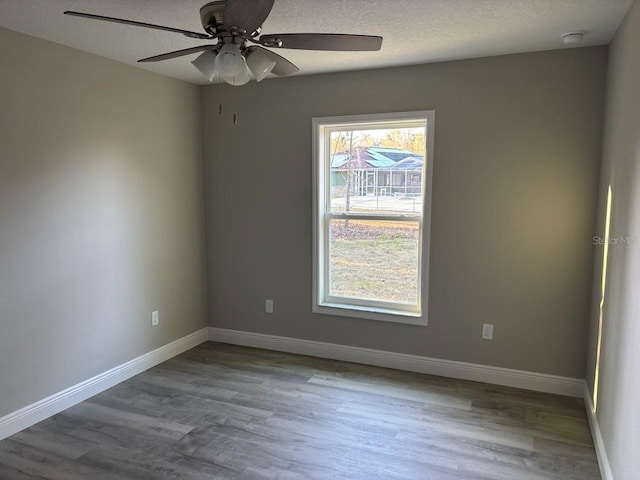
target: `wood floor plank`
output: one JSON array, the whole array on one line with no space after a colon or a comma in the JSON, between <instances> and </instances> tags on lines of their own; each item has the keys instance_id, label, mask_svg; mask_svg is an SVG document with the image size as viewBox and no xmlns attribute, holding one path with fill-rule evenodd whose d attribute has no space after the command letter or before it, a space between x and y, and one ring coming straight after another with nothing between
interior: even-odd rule
<instances>
[{"instance_id":1,"label":"wood floor plank","mask_svg":"<svg viewBox=\"0 0 640 480\"><path fill-rule=\"evenodd\" d=\"M580 399L316 358L207 342L5 440L0 443L0 480L78 480L155 480L169 478L188 480L524 480L598 480L600 475L583 403Z\"/></svg>"},{"instance_id":2,"label":"wood floor plank","mask_svg":"<svg viewBox=\"0 0 640 480\"><path fill-rule=\"evenodd\" d=\"M413 388L394 382L393 384L377 382L371 382L348 379L339 376L315 375L307 381L311 383L339 388L348 389L367 394L374 394L391 397L417 401L422 403L440 405L459 408L467 410L471 410L472 400L463 398L458 395L439 392L435 392L431 389L419 388Z\"/></svg>"},{"instance_id":3,"label":"wood floor plank","mask_svg":"<svg viewBox=\"0 0 640 480\"><path fill-rule=\"evenodd\" d=\"M55 454L73 460L77 459L97 446L96 442L91 442L58 432L53 429L49 429L44 426L36 425L34 427L18 433L10 438L17 443L33 447L42 451Z\"/></svg>"}]
</instances>

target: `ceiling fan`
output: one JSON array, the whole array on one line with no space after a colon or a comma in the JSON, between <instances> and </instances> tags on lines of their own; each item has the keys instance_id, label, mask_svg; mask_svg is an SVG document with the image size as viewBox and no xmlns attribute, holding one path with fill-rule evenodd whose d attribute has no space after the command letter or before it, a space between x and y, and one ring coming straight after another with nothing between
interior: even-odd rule
<instances>
[{"instance_id":1,"label":"ceiling fan","mask_svg":"<svg viewBox=\"0 0 640 480\"><path fill-rule=\"evenodd\" d=\"M184 49L142 59L138 62L157 62L200 52L204 52L191 63L212 82L217 74L231 85L244 85L253 77L259 82L271 73L277 76L290 75L299 71L297 66L268 48L338 51L375 51L380 50L383 38L379 36L322 33L278 34L262 35L262 25L272 10L274 0L218 0L205 4L200 10L200 17L205 33L195 32L164 26L130 20L65 10L64 14L74 16L166 31L181 34L194 39L216 41L213 43Z\"/></svg>"}]
</instances>

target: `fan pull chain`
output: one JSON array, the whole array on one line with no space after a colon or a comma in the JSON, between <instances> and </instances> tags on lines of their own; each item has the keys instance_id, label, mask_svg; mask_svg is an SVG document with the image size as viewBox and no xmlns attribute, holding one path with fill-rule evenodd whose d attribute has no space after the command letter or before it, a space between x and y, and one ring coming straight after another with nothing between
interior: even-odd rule
<instances>
[{"instance_id":1,"label":"fan pull chain","mask_svg":"<svg viewBox=\"0 0 640 480\"><path fill-rule=\"evenodd\" d=\"M237 91L237 87L233 86L232 89L233 100L234 110L237 110L238 104L238 102L237 97L238 99ZM233 124L236 125L238 124L238 118L237 111L234 111L233 116ZM235 77L234 79L234 84L235 82Z\"/></svg>"},{"instance_id":2,"label":"fan pull chain","mask_svg":"<svg viewBox=\"0 0 640 480\"><path fill-rule=\"evenodd\" d=\"M222 116L223 114L223 106L221 98L221 86L219 83L216 88L218 93L219 111L219 115ZM220 74L221 73L217 72L214 75L214 77L217 76L219 77L218 80L220 80Z\"/></svg>"},{"instance_id":3,"label":"fan pull chain","mask_svg":"<svg viewBox=\"0 0 640 480\"><path fill-rule=\"evenodd\" d=\"M222 116L224 115L224 109L221 96L221 87L222 86L218 85L218 98L219 106L218 104L219 115ZM234 125L238 125L238 116L237 112L233 112L233 123ZM232 102L237 105L237 93L234 89L232 95Z\"/></svg>"}]
</instances>

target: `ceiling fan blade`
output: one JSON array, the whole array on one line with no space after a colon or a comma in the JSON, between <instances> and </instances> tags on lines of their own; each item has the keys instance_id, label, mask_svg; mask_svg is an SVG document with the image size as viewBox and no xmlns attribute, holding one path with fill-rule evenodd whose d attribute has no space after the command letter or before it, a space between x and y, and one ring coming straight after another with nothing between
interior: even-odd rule
<instances>
[{"instance_id":1,"label":"ceiling fan blade","mask_svg":"<svg viewBox=\"0 0 640 480\"><path fill-rule=\"evenodd\" d=\"M341 51L377 51L381 49L383 38L379 36L340 34L304 33L306 34L278 34L262 35L258 40L259 43L270 48L279 48L312 50Z\"/></svg>"},{"instance_id":2,"label":"ceiling fan blade","mask_svg":"<svg viewBox=\"0 0 640 480\"><path fill-rule=\"evenodd\" d=\"M235 27L243 30L249 35L256 31L261 26L268 16L272 9L275 0L227 0L223 15L223 20L226 27Z\"/></svg>"},{"instance_id":3,"label":"ceiling fan blade","mask_svg":"<svg viewBox=\"0 0 640 480\"><path fill-rule=\"evenodd\" d=\"M193 47L163 54L145 58L137 61L140 63L154 62L176 58L187 55L204 51L209 50L215 50L217 47L217 45L203 45L201 46Z\"/></svg>"},{"instance_id":4,"label":"ceiling fan blade","mask_svg":"<svg viewBox=\"0 0 640 480\"><path fill-rule=\"evenodd\" d=\"M271 73L277 76L285 76L293 74L298 72L299 68L295 65L285 58L267 49L257 46L252 46L247 49L250 52L255 50L259 50L266 55L276 62L276 64Z\"/></svg>"},{"instance_id":5,"label":"ceiling fan blade","mask_svg":"<svg viewBox=\"0 0 640 480\"><path fill-rule=\"evenodd\" d=\"M191 38L202 39L212 39L210 35L169 27L130 20L104 16L85 13L72 11L65 11L64 14L67 15L91 19L123 24L147 28L179 33Z\"/></svg>"}]
</instances>

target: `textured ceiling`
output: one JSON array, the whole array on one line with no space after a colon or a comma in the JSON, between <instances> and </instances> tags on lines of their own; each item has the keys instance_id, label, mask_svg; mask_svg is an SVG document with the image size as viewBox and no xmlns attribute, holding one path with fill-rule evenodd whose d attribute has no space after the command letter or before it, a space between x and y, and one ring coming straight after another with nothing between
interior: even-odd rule
<instances>
[{"instance_id":1,"label":"textured ceiling","mask_svg":"<svg viewBox=\"0 0 640 480\"><path fill-rule=\"evenodd\" d=\"M570 30L584 30L586 35L582 46L608 44L633 0L324 0L275 0L274 8L263 26L263 33L317 32L383 35L384 40L381 52L312 52L281 49L277 51L299 66L303 74L406 65L522 52L564 48L560 35ZM190 63L195 55L153 64L135 64L141 58L206 43L177 34L65 16L63 10L73 10L170 26L187 30L202 31L199 19L199 7L208 0L0 0L0 26L201 85L206 82Z\"/></svg>"}]
</instances>

